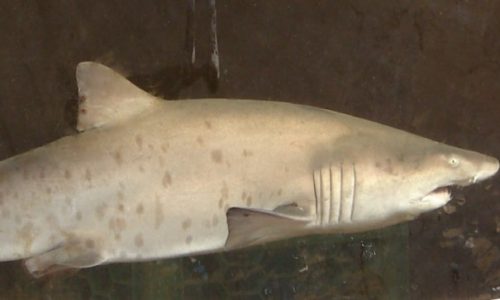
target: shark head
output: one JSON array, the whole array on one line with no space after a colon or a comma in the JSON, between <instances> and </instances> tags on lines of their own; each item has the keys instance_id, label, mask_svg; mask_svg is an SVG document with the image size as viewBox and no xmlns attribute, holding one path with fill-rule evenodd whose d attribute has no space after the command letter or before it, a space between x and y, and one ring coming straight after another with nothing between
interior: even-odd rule
<instances>
[{"instance_id":1,"label":"shark head","mask_svg":"<svg viewBox=\"0 0 500 300\"><path fill-rule=\"evenodd\" d=\"M363 230L366 226L373 227L381 227L413 219L422 213L436 209L446 204L451 198L450 186L467 186L484 180L494 175L499 169L499 161L495 158L475 152L458 148L412 135L404 136L399 139L394 135L373 141L369 141L363 145L363 149L359 149L356 161L357 176L356 199L353 205L352 222L354 231Z\"/></svg>"},{"instance_id":2,"label":"shark head","mask_svg":"<svg viewBox=\"0 0 500 300\"><path fill-rule=\"evenodd\" d=\"M499 161L495 158L475 152L461 149L443 144L435 143L429 150L427 154L421 158L420 165L414 174L408 175L412 180L415 187L408 186L407 188L412 191L411 196L407 201L402 202L402 208L408 212L410 218L424 212L438 208L446 204L451 198L449 186L467 186L484 180L494 175L499 170ZM402 184L401 188L407 185Z\"/></svg>"}]
</instances>

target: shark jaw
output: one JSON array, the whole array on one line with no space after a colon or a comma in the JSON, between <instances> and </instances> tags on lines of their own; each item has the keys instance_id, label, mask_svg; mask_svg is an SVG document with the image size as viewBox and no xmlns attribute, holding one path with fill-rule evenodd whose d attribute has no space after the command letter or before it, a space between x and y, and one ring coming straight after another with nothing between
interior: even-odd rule
<instances>
[{"instance_id":1,"label":"shark jaw","mask_svg":"<svg viewBox=\"0 0 500 300\"><path fill-rule=\"evenodd\" d=\"M427 203L432 206L436 206L439 207L445 204L451 200L451 195L450 186L443 186L445 187L441 187L437 188L422 198L421 198L420 202Z\"/></svg>"},{"instance_id":2,"label":"shark jaw","mask_svg":"<svg viewBox=\"0 0 500 300\"><path fill-rule=\"evenodd\" d=\"M465 187L482 181L492 176L497 173L500 167L499 161L494 158L488 157L485 163L485 167L479 172L474 175L474 176L459 180L456 180L447 184L440 185L432 190L419 200L415 202L419 209L424 209L424 211L436 209L443 206L451 200L452 200L452 189L456 187Z\"/></svg>"}]
</instances>

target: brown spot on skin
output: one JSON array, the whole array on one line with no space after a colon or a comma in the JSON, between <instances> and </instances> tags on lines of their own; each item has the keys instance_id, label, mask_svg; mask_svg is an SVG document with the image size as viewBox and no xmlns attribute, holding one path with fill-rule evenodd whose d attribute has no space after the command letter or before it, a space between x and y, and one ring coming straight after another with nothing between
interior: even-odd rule
<instances>
[{"instance_id":1,"label":"brown spot on skin","mask_svg":"<svg viewBox=\"0 0 500 300\"><path fill-rule=\"evenodd\" d=\"M182 229L184 230L188 229L191 225L192 222L191 219L187 219L183 221L182 224Z\"/></svg>"},{"instance_id":2,"label":"brown spot on skin","mask_svg":"<svg viewBox=\"0 0 500 300\"><path fill-rule=\"evenodd\" d=\"M124 230L126 227L126 223L125 219L121 218L117 218L117 228L121 230Z\"/></svg>"},{"instance_id":3,"label":"brown spot on skin","mask_svg":"<svg viewBox=\"0 0 500 300\"><path fill-rule=\"evenodd\" d=\"M391 159L389 158L387 158L385 162L386 162L386 164L383 168L383 172L384 171L390 174L394 174L394 172Z\"/></svg>"},{"instance_id":4,"label":"brown spot on skin","mask_svg":"<svg viewBox=\"0 0 500 300\"><path fill-rule=\"evenodd\" d=\"M115 232L115 234L119 233L125 229L127 225L125 220L126 219L118 217L120 218L112 218L110 219L108 224L109 228Z\"/></svg>"},{"instance_id":5,"label":"brown spot on skin","mask_svg":"<svg viewBox=\"0 0 500 300\"><path fill-rule=\"evenodd\" d=\"M281 196L282 194L282 189L280 188L277 193L278 196Z\"/></svg>"},{"instance_id":6,"label":"brown spot on skin","mask_svg":"<svg viewBox=\"0 0 500 300\"><path fill-rule=\"evenodd\" d=\"M163 186L166 188L171 185L172 181L171 175L170 175L168 171L166 171L163 177L162 182Z\"/></svg>"},{"instance_id":7,"label":"brown spot on skin","mask_svg":"<svg viewBox=\"0 0 500 300\"><path fill-rule=\"evenodd\" d=\"M85 179L90 182L92 178L92 175L89 169L86 169L85 174Z\"/></svg>"},{"instance_id":8,"label":"brown spot on skin","mask_svg":"<svg viewBox=\"0 0 500 300\"><path fill-rule=\"evenodd\" d=\"M381 163L378 161L375 162L375 167L379 169L381 168Z\"/></svg>"},{"instance_id":9,"label":"brown spot on skin","mask_svg":"<svg viewBox=\"0 0 500 300\"><path fill-rule=\"evenodd\" d=\"M137 206L136 211L136 213L140 215L141 214L144 212L144 207L142 203L141 203Z\"/></svg>"},{"instance_id":10,"label":"brown spot on skin","mask_svg":"<svg viewBox=\"0 0 500 300\"><path fill-rule=\"evenodd\" d=\"M119 233L115 233L114 237L116 241L122 240L121 239L121 235Z\"/></svg>"},{"instance_id":11,"label":"brown spot on skin","mask_svg":"<svg viewBox=\"0 0 500 300\"><path fill-rule=\"evenodd\" d=\"M212 126L211 122L210 122L207 120L206 119L204 123L207 129L212 129Z\"/></svg>"},{"instance_id":12,"label":"brown spot on skin","mask_svg":"<svg viewBox=\"0 0 500 300\"><path fill-rule=\"evenodd\" d=\"M186 244L189 244L187 245L191 244L192 240L193 239L191 235L187 236L186 240Z\"/></svg>"},{"instance_id":13,"label":"brown spot on skin","mask_svg":"<svg viewBox=\"0 0 500 300\"><path fill-rule=\"evenodd\" d=\"M123 160L122 155L119 151L115 151L113 154L113 157L116 163L121 166L123 164Z\"/></svg>"},{"instance_id":14,"label":"brown spot on skin","mask_svg":"<svg viewBox=\"0 0 500 300\"><path fill-rule=\"evenodd\" d=\"M151 152L152 150L153 152L154 148L153 144L148 144L148 147Z\"/></svg>"},{"instance_id":15,"label":"brown spot on skin","mask_svg":"<svg viewBox=\"0 0 500 300\"><path fill-rule=\"evenodd\" d=\"M161 202L160 201L159 196L156 196L155 207L155 229L158 229L160 226L164 221L163 206Z\"/></svg>"},{"instance_id":16,"label":"brown spot on skin","mask_svg":"<svg viewBox=\"0 0 500 300\"><path fill-rule=\"evenodd\" d=\"M123 203L119 203L117 206L117 208L120 212L124 212L125 208Z\"/></svg>"},{"instance_id":17,"label":"brown spot on skin","mask_svg":"<svg viewBox=\"0 0 500 300\"><path fill-rule=\"evenodd\" d=\"M143 144L143 139L141 135L136 135L135 140L136 144L140 150L141 148L142 150Z\"/></svg>"},{"instance_id":18,"label":"brown spot on skin","mask_svg":"<svg viewBox=\"0 0 500 300\"><path fill-rule=\"evenodd\" d=\"M248 157L253 155L253 152L252 152L248 150L244 149L242 154L244 157Z\"/></svg>"},{"instance_id":19,"label":"brown spot on skin","mask_svg":"<svg viewBox=\"0 0 500 300\"><path fill-rule=\"evenodd\" d=\"M83 108L81 108L80 111L81 114L86 114L87 112L87 110Z\"/></svg>"},{"instance_id":20,"label":"brown spot on skin","mask_svg":"<svg viewBox=\"0 0 500 300\"><path fill-rule=\"evenodd\" d=\"M219 221L217 215L214 215L212 219L212 225L215 226L217 225Z\"/></svg>"},{"instance_id":21,"label":"brown spot on skin","mask_svg":"<svg viewBox=\"0 0 500 300\"><path fill-rule=\"evenodd\" d=\"M169 145L168 143L164 143L166 144L162 144L161 147L162 152L165 153L168 151Z\"/></svg>"},{"instance_id":22,"label":"brown spot on skin","mask_svg":"<svg viewBox=\"0 0 500 300\"><path fill-rule=\"evenodd\" d=\"M139 167L139 171L142 173L144 173L145 169L144 169L143 165L140 165Z\"/></svg>"},{"instance_id":23,"label":"brown spot on skin","mask_svg":"<svg viewBox=\"0 0 500 300\"><path fill-rule=\"evenodd\" d=\"M104 203L96 207L95 212L98 219L101 220L104 218L106 210L107 210L107 204Z\"/></svg>"},{"instance_id":24,"label":"brown spot on skin","mask_svg":"<svg viewBox=\"0 0 500 300\"><path fill-rule=\"evenodd\" d=\"M86 97L83 95L79 95L78 100L80 104L86 101Z\"/></svg>"},{"instance_id":25,"label":"brown spot on skin","mask_svg":"<svg viewBox=\"0 0 500 300\"><path fill-rule=\"evenodd\" d=\"M52 189L49 187L46 188L46 192L49 196L52 192Z\"/></svg>"},{"instance_id":26,"label":"brown spot on skin","mask_svg":"<svg viewBox=\"0 0 500 300\"><path fill-rule=\"evenodd\" d=\"M249 208L252 204L252 197L249 195L246 200L246 204Z\"/></svg>"},{"instance_id":27,"label":"brown spot on skin","mask_svg":"<svg viewBox=\"0 0 500 300\"><path fill-rule=\"evenodd\" d=\"M85 246L90 249L93 249L95 247L95 243L94 240L90 239L87 239L85 242Z\"/></svg>"},{"instance_id":28,"label":"brown spot on skin","mask_svg":"<svg viewBox=\"0 0 500 300\"><path fill-rule=\"evenodd\" d=\"M79 222L82 218L82 214L79 210L76 214L76 218Z\"/></svg>"},{"instance_id":29,"label":"brown spot on skin","mask_svg":"<svg viewBox=\"0 0 500 300\"><path fill-rule=\"evenodd\" d=\"M69 170L65 170L64 175L65 178L69 180L70 178L71 180L71 172Z\"/></svg>"},{"instance_id":30,"label":"brown spot on skin","mask_svg":"<svg viewBox=\"0 0 500 300\"><path fill-rule=\"evenodd\" d=\"M204 141L202 137L200 136L198 136L196 140L199 145L203 145L204 143Z\"/></svg>"},{"instance_id":31,"label":"brown spot on skin","mask_svg":"<svg viewBox=\"0 0 500 300\"><path fill-rule=\"evenodd\" d=\"M31 249L32 244L35 236L33 223L29 222L28 221L21 229L17 231L18 238L24 243L24 248L25 252L29 252Z\"/></svg>"},{"instance_id":32,"label":"brown spot on skin","mask_svg":"<svg viewBox=\"0 0 500 300\"><path fill-rule=\"evenodd\" d=\"M140 248L141 247L144 245L144 242L142 234L137 234L134 239L134 242L136 246Z\"/></svg>"},{"instance_id":33,"label":"brown spot on skin","mask_svg":"<svg viewBox=\"0 0 500 300\"><path fill-rule=\"evenodd\" d=\"M289 172L289 168L287 167L284 168L285 173L288 173Z\"/></svg>"},{"instance_id":34,"label":"brown spot on skin","mask_svg":"<svg viewBox=\"0 0 500 300\"><path fill-rule=\"evenodd\" d=\"M213 150L211 153L211 157L213 161L217 163L221 163L222 161L222 151L220 150Z\"/></svg>"}]
</instances>

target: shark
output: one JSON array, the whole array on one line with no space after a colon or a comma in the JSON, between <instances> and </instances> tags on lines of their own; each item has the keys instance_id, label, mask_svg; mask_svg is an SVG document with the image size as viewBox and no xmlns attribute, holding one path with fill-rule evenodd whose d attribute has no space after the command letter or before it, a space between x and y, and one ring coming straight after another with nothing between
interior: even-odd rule
<instances>
[{"instance_id":1,"label":"shark","mask_svg":"<svg viewBox=\"0 0 500 300\"><path fill-rule=\"evenodd\" d=\"M328 233L352 233L372 230L411 220L423 213L444 206L451 198L449 186L466 186L489 178L499 170L499 162L496 158L434 141L384 125L330 110L282 102L227 99L202 99L167 101L147 93L110 68L95 62L78 63L76 71L79 99L77 126L79 132L0 162L0 261L23 260L27 270L36 278L59 270L84 268L110 263L150 260L231 250L297 236Z\"/></svg>"}]
</instances>

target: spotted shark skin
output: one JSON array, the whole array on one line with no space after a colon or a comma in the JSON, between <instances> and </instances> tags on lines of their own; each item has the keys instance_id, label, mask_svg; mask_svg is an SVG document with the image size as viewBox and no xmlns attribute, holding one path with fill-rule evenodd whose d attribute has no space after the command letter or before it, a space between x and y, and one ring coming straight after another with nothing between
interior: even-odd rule
<instances>
[{"instance_id":1,"label":"spotted shark skin","mask_svg":"<svg viewBox=\"0 0 500 300\"><path fill-rule=\"evenodd\" d=\"M293 104L267 101L215 99L168 101L158 99L139 89L111 69L93 62L83 62L76 67L80 99L78 126L79 133L0 162L0 261L24 259L27 270L37 277L66 268L84 268L106 263L137 261L229 250L290 237L316 233L356 232L376 229L412 219L421 213L443 206L450 198L449 193L439 187L471 184L493 176L500 166L495 158L435 142L394 128L328 110Z\"/></svg>"}]
</instances>

